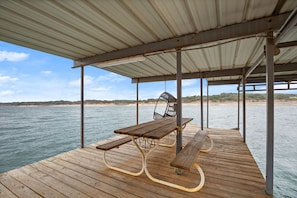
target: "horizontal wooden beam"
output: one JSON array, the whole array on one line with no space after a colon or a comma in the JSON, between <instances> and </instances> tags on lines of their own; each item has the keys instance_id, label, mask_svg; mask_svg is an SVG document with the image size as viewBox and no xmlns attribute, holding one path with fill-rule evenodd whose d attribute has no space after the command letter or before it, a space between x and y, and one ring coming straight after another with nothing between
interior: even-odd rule
<instances>
[{"instance_id":1,"label":"horizontal wooden beam","mask_svg":"<svg viewBox=\"0 0 297 198\"><path fill-rule=\"evenodd\" d=\"M214 71L202 72L204 78L227 77L225 76L242 76L243 72L243 68L238 68L236 69L232 69L218 70ZM149 77L137 78L132 79L132 83L133 83L140 82L138 83L150 82L161 81L176 80L176 76L175 74L173 75L166 75ZM296 71L297 65L297 63L291 63L287 64L276 64L275 67L275 73L279 72ZM201 72L196 72L194 73L183 73L182 77L184 78L182 79L191 79L200 78L201 74ZM253 71L252 75L255 74L265 74L266 70L266 66L259 66ZM245 67L245 71L249 71L249 67Z\"/></svg>"},{"instance_id":2,"label":"horizontal wooden beam","mask_svg":"<svg viewBox=\"0 0 297 198\"><path fill-rule=\"evenodd\" d=\"M280 28L286 20L290 13L285 13L275 16L262 18L237 24L230 25L215 29L205 31L197 33L190 34L155 42L145 44L133 47L110 52L98 55L92 57L88 57L74 61L74 67L78 67L88 65L90 65L101 62L128 57L139 55L143 55L154 52L186 47L194 45L203 44L216 41L235 38L247 36L270 31L276 30Z\"/></svg>"},{"instance_id":3,"label":"horizontal wooden beam","mask_svg":"<svg viewBox=\"0 0 297 198\"><path fill-rule=\"evenodd\" d=\"M286 82L297 81L297 74L294 74L290 75L275 75L275 82ZM240 84L241 80L241 79L233 80L224 80L208 81L208 84L211 85L221 85ZM251 77L247 79L246 78L246 83L262 83L266 82L266 76L263 76L259 77Z\"/></svg>"}]
</instances>

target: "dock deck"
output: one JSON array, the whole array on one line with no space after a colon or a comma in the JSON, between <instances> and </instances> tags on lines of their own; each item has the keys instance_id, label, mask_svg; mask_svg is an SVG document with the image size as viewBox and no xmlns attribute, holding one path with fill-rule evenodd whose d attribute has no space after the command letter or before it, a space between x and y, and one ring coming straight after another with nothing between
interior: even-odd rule
<instances>
[{"instance_id":1,"label":"dock deck","mask_svg":"<svg viewBox=\"0 0 297 198\"><path fill-rule=\"evenodd\" d=\"M205 198L212 197L272 197L265 194L265 181L260 171L247 146L243 142L239 132L235 130L211 129L207 129L214 142L214 149L209 153L201 153L198 158L198 162L204 171L206 180L204 186L199 192L193 193L188 193L152 182L144 173L140 176L136 177L131 176L108 169L103 162L103 151L95 149L97 144L90 145L83 149L75 149L21 168L9 171L0 175L0 197L122 197L201 197ZM180 184L189 186L198 183L200 178L196 172L186 172L182 175L176 175L174 169L168 165L175 156L175 148L158 147L150 156L148 163L148 168L154 176L165 180L179 182ZM107 155L110 160L120 166L129 166L130 170L135 170L141 166L140 155L131 142L111 151ZM189 124L185 129L183 135L183 143L185 144L189 139L198 129L196 125Z\"/></svg>"}]
</instances>

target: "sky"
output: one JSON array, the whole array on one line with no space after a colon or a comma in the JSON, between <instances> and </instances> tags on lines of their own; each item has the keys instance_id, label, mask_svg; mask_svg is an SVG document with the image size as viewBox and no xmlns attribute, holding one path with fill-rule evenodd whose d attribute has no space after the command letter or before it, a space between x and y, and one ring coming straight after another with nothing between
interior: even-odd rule
<instances>
[{"instance_id":1,"label":"sky","mask_svg":"<svg viewBox=\"0 0 297 198\"><path fill-rule=\"evenodd\" d=\"M65 58L23 47L0 41L0 102L46 101L56 101L61 100L76 101L80 101L80 75L81 71L79 68L73 69L73 61ZM85 69L85 99L106 100L116 100L125 99L132 100L136 99L136 84L132 83L130 78L122 76L97 68L88 65ZM169 81L165 82L145 83L139 83L139 100L153 98L158 98L163 91L169 92L176 97L176 81ZM183 80L182 85L182 95L187 96L200 95L200 79L194 79L192 80ZM225 86L210 86L209 91L210 95L225 93L236 92L236 85L227 85ZM204 96L206 93L206 84L204 81Z\"/></svg>"}]
</instances>

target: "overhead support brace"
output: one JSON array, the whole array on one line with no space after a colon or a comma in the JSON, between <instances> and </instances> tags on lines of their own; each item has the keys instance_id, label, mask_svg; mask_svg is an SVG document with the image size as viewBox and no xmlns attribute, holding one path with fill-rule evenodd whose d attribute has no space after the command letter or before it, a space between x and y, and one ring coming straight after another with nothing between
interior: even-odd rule
<instances>
[{"instance_id":1,"label":"overhead support brace","mask_svg":"<svg viewBox=\"0 0 297 198\"><path fill-rule=\"evenodd\" d=\"M288 33L297 23L297 8L295 8L290 14L280 29L274 41L274 45L278 47L278 45L280 43L281 39L285 37ZM265 57L265 55L263 52L258 58L251 68L250 67L246 74L246 78L254 71L256 67L258 67ZM296 42L291 42L293 43L281 44L279 45L280 47L284 47L296 44ZM274 49L273 54L276 55L279 53L279 49L274 47ZM270 36L273 37L273 34Z\"/></svg>"},{"instance_id":2,"label":"overhead support brace","mask_svg":"<svg viewBox=\"0 0 297 198\"><path fill-rule=\"evenodd\" d=\"M289 13L285 13L276 16L268 17L263 18L254 20L239 24L234 24L206 31L184 35L178 37L172 38L167 39L162 41L149 43L133 47L110 52L103 54L85 58L79 59L74 61L74 67L80 67L86 65L90 65L101 62L129 57L162 51L170 49L174 49L213 42L222 40L235 38L253 35L260 33L278 29L280 28L289 15Z\"/></svg>"},{"instance_id":3,"label":"overhead support brace","mask_svg":"<svg viewBox=\"0 0 297 198\"><path fill-rule=\"evenodd\" d=\"M264 53L262 53L258 58L254 64L249 68L245 75L245 79L247 79L252 72L259 66L264 59L265 57Z\"/></svg>"},{"instance_id":4,"label":"overhead support brace","mask_svg":"<svg viewBox=\"0 0 297 198\"><path fill-rule=\"evenodd\" d=\"M274 45L275 45L279 44L282 39L283 38L287 35L290 30L296 26L297 22L297 6L290 14L279 30L278 34L275 39L274 41Z\"/></svg>"}]
</instances>

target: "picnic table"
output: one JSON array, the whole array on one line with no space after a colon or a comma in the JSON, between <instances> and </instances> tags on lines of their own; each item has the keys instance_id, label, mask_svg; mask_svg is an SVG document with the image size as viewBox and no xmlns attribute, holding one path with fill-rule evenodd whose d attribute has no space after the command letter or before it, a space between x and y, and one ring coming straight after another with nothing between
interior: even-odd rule
<instances>
[{"instance_id":1,"label":"picnic table","mask_svg":"<svg viewBox=\"0 0 297 198\"><path fill-rule=\"evenodd\" d=\"M151 152L160 146L171 146L173 145L162 144L160 143L161 139L173 132L180 132L182 127L183 129L186 125L186 124L193 120L193 118L182 118L182 125L180 129L177 125L176 118L170 117L166 117L164 118L155 120L136 125L131 126L115 130L114 133L118 134L125 135L125 137L116 140L102 145L98 145L97 148L106 151L115 148L132 141L140 153L141 154L142 166L140 171L136 172L132 172L121 168L115 167L109 164L106 159L105 152L104 153L104 161L107 167L112 169L118 171L134 176L140 175L144 172L152 181L176 188L190 192L198 191L203 186L204 182L204 175L202 169L197 165L195 165L202 178L203 181L195 188L188 189L178 185L165 181L156 178L151 175L147 167L147 160ZM186 158L189 158L191 162L194 160L193 156L198 152L202 146L205 139L209 134L205 131L199 131L193 140L193 142L188 145L190 152L186 152ZM183 153L182 160L175 159L171 166L179 165L177 167L178 169L180 165L180 160L184 164L185 155ZM196 147L195 152L192 152L194 147ZM198 139L199 145L196 144ZM189 165L191 165L195 162L193 162Z\"/></svg>"}]
</instances>

